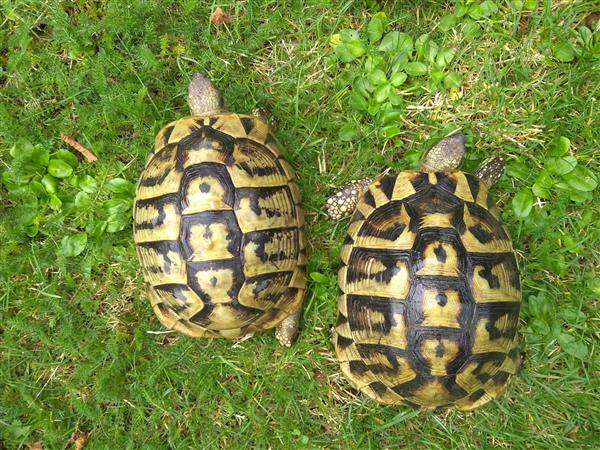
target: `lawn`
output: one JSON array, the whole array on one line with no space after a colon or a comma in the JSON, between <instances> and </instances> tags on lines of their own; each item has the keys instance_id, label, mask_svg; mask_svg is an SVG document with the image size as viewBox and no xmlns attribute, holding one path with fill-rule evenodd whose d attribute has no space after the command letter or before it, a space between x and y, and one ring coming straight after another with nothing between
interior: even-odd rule
<instances>
[{"instance_id":1,"label":"lawn","mask_svg":"<svg viewBox=\"0 0 600 450\"><path fill-rule=\"evenodd\" d=\"M600 40L598 3L593 0L351 2L261 0L220 4L230 20L210 24L216 4L195 1L14 1L1 4L0 36L0 448L74 448L79 444L91 448L597 448L600 437L600 304L600 198L596 189L600 164ZM397 170L416 167L419 155L436 139L457 128L467 135L468 155L463 168L470 171L491 154L501 154L507 159L507 172L493 190L517 252L524 290L520 329L525 356L523 369L501 398L470 414L446 409L425 413L402 406L380 406L348 387L333 356L328 332L336 317L338 255L348 221L329 222L321 207L334 189L355 178L374 176L387 167ZM230 111L249 113L255 108L267 109L276 124L276 134L297 174L303 195L309 240L309 287L298 341L289 349L280 347L270 331L240 342L194 339L163 332L144 294L131 232L131 193L156 134L163 125L187 114L187 84L196 70L204 70L222 90ZM76 159L59 135L68 133L99 158L93 163ZM396 57L411 37L406 61Z\"/></svg>"}]
</instances>

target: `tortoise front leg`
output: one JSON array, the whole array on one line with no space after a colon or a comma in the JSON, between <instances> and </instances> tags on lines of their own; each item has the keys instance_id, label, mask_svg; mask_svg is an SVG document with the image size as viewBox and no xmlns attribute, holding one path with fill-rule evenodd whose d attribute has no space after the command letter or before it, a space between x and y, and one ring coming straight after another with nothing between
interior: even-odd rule
<instances>
[{"instance_id":1,"label":"tortoise front leg","mask_svg":"<svg viewBox=\"0 0 600 450\"><path fill-rule=\"evenodd\" d=\"M494 156L487 159L481 164L479 168L475 173L476 176L482 180L488 188L501 178L504 172L505 162L503 158L499 156Z\"/></svg>"},{"instance_id":2,"label":"tortoise front leg","mask_svg":"<svg viewBox=\"0 0 600 450\"><path fill-rule=\"evenodd\" d=\"M362 179L360 180L355 180L347 184L341 189L329 197L326 202L325 208L330 219L335 220L339 220L353 213L359 198L367 189L373 180L371 179Z\"/></svg>"},{"instance_id":3,"label":"tortoise front leg","mask_svg":"<svg viewBox=\"0 0 600 450\"><path fill-rule=\"evenodd\" d=\"M252 115L258 118L262 121L269 126L270 131L272 132L276 131L276 122L273 116L266 109L258 107L252 110Z\"/></svg>"}]
</instances>

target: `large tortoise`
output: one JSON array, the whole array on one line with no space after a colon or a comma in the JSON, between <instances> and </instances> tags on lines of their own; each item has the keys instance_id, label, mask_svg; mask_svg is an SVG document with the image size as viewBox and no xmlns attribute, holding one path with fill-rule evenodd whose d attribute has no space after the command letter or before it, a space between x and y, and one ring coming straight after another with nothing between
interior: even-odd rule
<instances>
[{"instance_id":1,"label":"large tortoise","mask_svg":"<svg viewBox=\"0 0 600 450\"><path fill-rule=\"evenodd\" d=\"M516 335L521 297L519 273L510 238L500 221L499 211L488 193L488 187L503 174L504 164L500 157L489 159L474 175L455 170L464 156L464 135L457 133L444 139L424 154L419 171L405 171L395 175L385 174L373 180L361 180L349 184L328 199L327 208L331 217L338 219L355 208L341 253L342 264L338 280L342 293L339 299L337 321L333 335L335 351L343 373L353 386L382 404L402 403L425 409L451 405L463 410L470 410L486 403L500 394L521 365Z\"/></svg>"},{"instance_id":2,"label":"large tortoise","mask_svg":"<svg viewBox=\"0 0 600 450\"><path fill-rule=\"evenodd\" d=\"M283 345L289 346L296 334L306 287L305 237L302 229L304 221L300 195L292 168L283 158L268 125L257 117L225 112L221 94L209 79L197 72L190 83L188 101L193 115L168 124L159 132L138 183L134 207L134 235L138 256L154 312L165 326L191 336L236 338L277 326L276 336Z\"/></svg>"}]
</instances>

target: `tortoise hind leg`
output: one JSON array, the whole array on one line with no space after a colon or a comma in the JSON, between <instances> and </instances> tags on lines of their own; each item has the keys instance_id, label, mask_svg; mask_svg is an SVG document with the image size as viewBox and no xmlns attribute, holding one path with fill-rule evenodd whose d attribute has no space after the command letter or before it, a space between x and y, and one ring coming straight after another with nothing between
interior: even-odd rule
<instances>
[{"instance_id":1,"label":"tortoise hind leg","mask_svg":"<svg viewBox=\"0 0 600 450\"><path fill-rule=\"evenodd\" d=\"M300 318L302 310L301 306L297 310L285 318L276 328L275 335L277 339L281 345L289 348L298 334Z\"/></svg>"}]
</instances>

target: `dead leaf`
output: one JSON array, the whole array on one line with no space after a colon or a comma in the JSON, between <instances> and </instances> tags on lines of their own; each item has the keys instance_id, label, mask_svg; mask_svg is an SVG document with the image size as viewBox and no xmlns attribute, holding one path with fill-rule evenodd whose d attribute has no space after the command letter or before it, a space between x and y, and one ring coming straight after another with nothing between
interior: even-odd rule
<instances>
[{"instance_id":1,"label":"dead leaf","mask_svg":"<svg viewBox=\"0 0 600 450\"><path fill-rule=\"evenodd\" d=\"M28 444L28 446L29 450L43 450L43 449L42 445L40 441L38 441L32 444Z\"/></svg>"},{"instance_id":2,"label":"dead leaf","mask_svg":"<svg viewBox=\"0 0 600 450\"><path fill-rule=\"evenodd\" d=\"M530 25L532 19L530 15L523 15L520 20L520 22L519 31L520 35L525 35L529 30Z\"/></svg>"},{"instance_id":3,"label":"dead leaf","mask_svg":"<svg viewBox=\"0 0 600 450\"><path fill-rule=\"evenodd\" d=\"M83 450L87 442L87 441L89 434L88 432L81 431L79 432L74 432L71 436L68 442L69 444L74 442L75 446L75 450Z\"/></svg>"},{"instance_id":4,"label":"dead leaf","mask_svg":"<svg viewBox=\"0 0 600 450\"><path fill-rule=\"evenodd\" d=\"M588 27L593 31L600 20L600 13L598 12L590 12L585 19L585 22Z\"/></svg>"},{"instance_id":5,"label":"dead leaf","mask_svg":"<svg viewBox=\"0 0 600 450\"><path fill-rule=\"evenodd\" d=\"M579 429L579 426L575 426L568 434L568 435L571 439L575 440Z\"/></svg>"},{"instance_id":6,"label":"dead leaf","mask_svg":"<svg viewBox=\"0 0 600 450\"><path fill-rule=\"evenodd\" d=\"M230 23L232 19L231 15L230 14L223 11L221 7L217 6L210 16L210 21L213 25L217 26L226 23Z\"/></svg>"}]
</instances>

